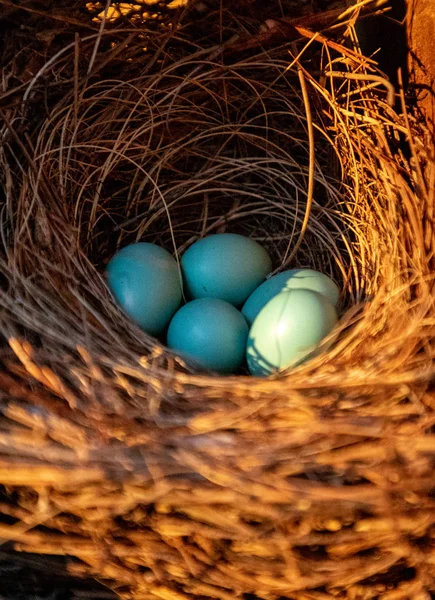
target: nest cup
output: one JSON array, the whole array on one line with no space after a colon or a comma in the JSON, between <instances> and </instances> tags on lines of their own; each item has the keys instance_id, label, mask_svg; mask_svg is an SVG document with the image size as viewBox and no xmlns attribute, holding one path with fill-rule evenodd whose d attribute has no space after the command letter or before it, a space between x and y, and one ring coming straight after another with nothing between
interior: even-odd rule
<instances>
[{"instance_id":1,"label":"nest cup","mask_svg":"<svg viewBox=\"0 0 435 600\"><path fill-rule=\"evenodd\" d=\"M20 102L4 111L2 244L0 329L3 337L2 355L1 536L11 557L21 552L43 555L42 572L58 569L54 555L66 557L62 567L72 578L96 578L124 598L179 600L212 598L227 599L427 598L435 591L434 506L433 364L435 318L432 275L434 254L433 207L434 156L424 124L391 105L391 87L372 62L347 43L353 32L351 21L337 33L317 35L302 29L296 41L273 43L233 40L234 20L229 20L226 46L212 38L215 15L171 35L150 39L144 64L144 40L129 31L104 31L66 46L31 80ZM129 321L114 303L103 278L104 266L117 249L138 240L158 243L178 256L199 237L222 231L242 232L269 249L276 268L311 267L331 275L343 289L340 325L328 350L302 366L272 378L218 377L196 372ZM36 126L24 136L20 116ZM129 57L119 63L120 44ZM40 105L45 93L47 112Z\"/></svg>"}]
</instances>

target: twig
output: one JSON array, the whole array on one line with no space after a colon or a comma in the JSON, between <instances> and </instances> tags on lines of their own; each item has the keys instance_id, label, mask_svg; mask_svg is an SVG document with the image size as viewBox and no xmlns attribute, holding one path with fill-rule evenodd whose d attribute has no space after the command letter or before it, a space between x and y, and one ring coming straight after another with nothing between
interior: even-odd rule
<instances>
[{"instance_id":1,"label":"twig","mask_svg":"<svg viewBox=\"0 0 435 600\"><path fill-rule=\"evenodd\" d=\"M378 83L382 85L386 88L387 92L387 102L390 106L394 106L395 98L395 91L394 87L390 81L384 77L375 74L365 73L339 72L341 71L327 71L324 76L328 77L351 80Z\"/></svg>"},{"instance_id":2,"label":"twig","mask_svg":"<svg viewBox=\"0 0 435 600\"><path fill-rule=\"evenodd\" d=\"M306 199L306 206L300 232L296 243L289 257L285 259L279 269L282 269L292 262L298 251L304 238L307 228L312 206L314 189L315 152L314 136L314 132L310 102L303 69L298 61L297 66L298 79L299 78L306 115L306 119L308 138L309 157L308 170L308 181ZM294 46L292 51L296 52L297 50Z\"/></svg>"}]
</instances>

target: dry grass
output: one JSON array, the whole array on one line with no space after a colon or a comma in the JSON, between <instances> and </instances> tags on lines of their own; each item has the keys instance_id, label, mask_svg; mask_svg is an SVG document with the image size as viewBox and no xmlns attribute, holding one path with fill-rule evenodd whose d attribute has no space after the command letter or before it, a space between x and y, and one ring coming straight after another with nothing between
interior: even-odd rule
<instances>
[{"instance_id":1,"label":"dry grass","mask_svg":"<svg viewBox=\"0 0 435 600\"><path fill-rule=\"evenodd\" d=\"M213 15L151 39L147 53L136 30L104 30L73 41L49 59L25 87L3 91L1 160L3 189L0 311L1 361L0 481L5 487L0 537L18 550L79 558L69 569L76 576L95 576L128 598L164 599L257 597L266 600L347 598L422 599L435 590L433 473L435 450L433 396L435 312L433 291L435 158L425 128L408 113L392 108L390 85L352 45L354 12L349 12L337 27L316 35L303 23L279 22L279 45L269 30L254 39L234 13L221 14L224 30ZM290 372L267 380L243 376L215 377L189 371L177 358L130 323L112 302L101 275L105 263L117 248L138 239L159 242L177 255L199 236L218 231L240 231L269 247L276 266L312 266L332 275L343 289L341 326L329 351Z\"/></svg>"}]
</instances>

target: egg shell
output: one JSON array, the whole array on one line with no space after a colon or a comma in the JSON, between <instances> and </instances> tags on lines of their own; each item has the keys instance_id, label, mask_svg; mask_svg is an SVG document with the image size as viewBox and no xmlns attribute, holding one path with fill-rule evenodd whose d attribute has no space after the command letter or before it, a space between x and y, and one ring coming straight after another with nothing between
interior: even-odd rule
<instances>
[{"instance_id":1,"label":"egg shell","mask_svg":"<svg viewBox=\"0 0 435 600\"><path fill-rule=\"evenodd\" d=\"M234 233L226 233L212 235L202 239L193 244L185 253L181 261L187 292L191 298L201 298L205 297L222 299L236 306L240 306L254 289L263 281L271 269L272 265L270 256L264 248L252 239Z\"/></svg>"},{"instance_id":2,"label":"egg shell","mask_svg":"<svg viewBox=\"0 0 435 600\"><path fill-rule=\"evenodd\" d=\"M264 306L275 296L279 293L293 289L308 289L319 293L327 298L336 307L339 297L339 288L329 277L322 273L311 269L293 269L284 271L268 279L255 289L249 297L242 308L242 312L249 324L252 324L254 320Z\"/></svg>"},{"instance_id":3,"label":"egg shell","mask_svg":"<svg viewBox=\"0 0 435 600\"><path fill-rule=\"evenodd\" d=\"M237 370L243 362L245 357L246 342L248 334L248 326L242 314L231 304L222 300L211 298L200 298L192 301L183 306L174 316L168 328L167 341L168 347L181 355L187 362L195 366L220 373L231 373Z\"/></svg>"},{"instance_id":4,"label":"egg shell","mask_svg":"<svg viewBox=\"0 0 435 600\"><path fill-rule=\"evenodd\" d=\"M181 277L178 264L168 251L152 243L139 242L129 245L120 250L109 262L106 269L106 276L109 287L116 300L125 313L146 332L151 335L158 335L165 329L173 315L179 306L182 298Z\"/></svg>"},{"instance_id":5,"label":"egg shell","mask_svg":"<svg viewBox=\"0 0 435 600\"><path fill-rule=\"evenodd\" d=\"M316 347L332 330L338 321L335 309L331 302L324 296L314 291L303 289L296 289L280 293L272 298L261 310L254 321L249 334L246 353L249 370L254 376L266 376L276 372L299 364L311 356Z\"/></svg>"}]
</instances>

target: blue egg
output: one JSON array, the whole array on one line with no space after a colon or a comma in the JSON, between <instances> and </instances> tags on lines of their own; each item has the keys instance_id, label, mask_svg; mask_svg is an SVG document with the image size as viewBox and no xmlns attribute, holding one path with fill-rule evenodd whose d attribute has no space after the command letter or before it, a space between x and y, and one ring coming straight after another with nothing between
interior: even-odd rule
<instances>
[{"instance_id":1,"label":"blue egg","mask_svg":"<svg viewBox=\"0 0 435 600\"><path fill-rule=\"evenodd\" d=\"M135 243L121 249L109 262L106 271L108 285L118 303L127 315L146 332L151 335L158 335L163 331L179 306L182 298L181 279L178 264L168 251L154 244L148 243Z\"/></svg>"},{"instance_id":2,"label":"blue egg","mask_svg":"<svg viewBox=\"0 0 435 600\"><path fill-rule=\"evenodd\" d=\"M217 298L228 302L236 306L240 306L257 286L262 282L270 271L272 266L271 259L266 250L259 244L252 239L236 234L227 233L212 235L202 239L192 245L183 256L181 262L187 291L191 298Z\"/></svg>"},{"instance_id":3,"label":"blue egg","mask_svg":"<svg viewBox=\"0 0 435 600\"><path fill-rule=\"evenodd\" d=\"M242 312L249 324L253 324L254 320L264 306L275 296L281 292L293 289L308 289L319 293L327 298L335 307L338 302L339 296L339 289L335 283L328 277L324 274L310 269L292 269L280 273L263 282L258 288L253 291L242 308Z\"/></svg>"},{"instance_id":4,"label":"blue egg","mask_svg":"<svg viewBox=\"0 0 435 600\"><path fill-rule=\"evenodd\" d=\"M187 362L195 366L220 373L231 373L237 370L244 361L248 328L246 321L240 312L232 305L225 301L212 298L200 298L192 301L183 306L174 316L168 328L167 341L169 348L180 354Z\"/></svg>"},{"instance_id":5,"label":"blue egg","mask_svg":"<svg viewBox=\"0 0 435 600\"><path fill-rule=\"evenodd\" d=\"M333 329L337 322L337 317L334 306L326 297L314 291L303 289L296 289L279 293L262 308L254 321L249 334L246 353L249 370L254 376L266 376L279 371L301 363L317 352L316 348L319 344Z\"/></svg>"}]
</instances>

